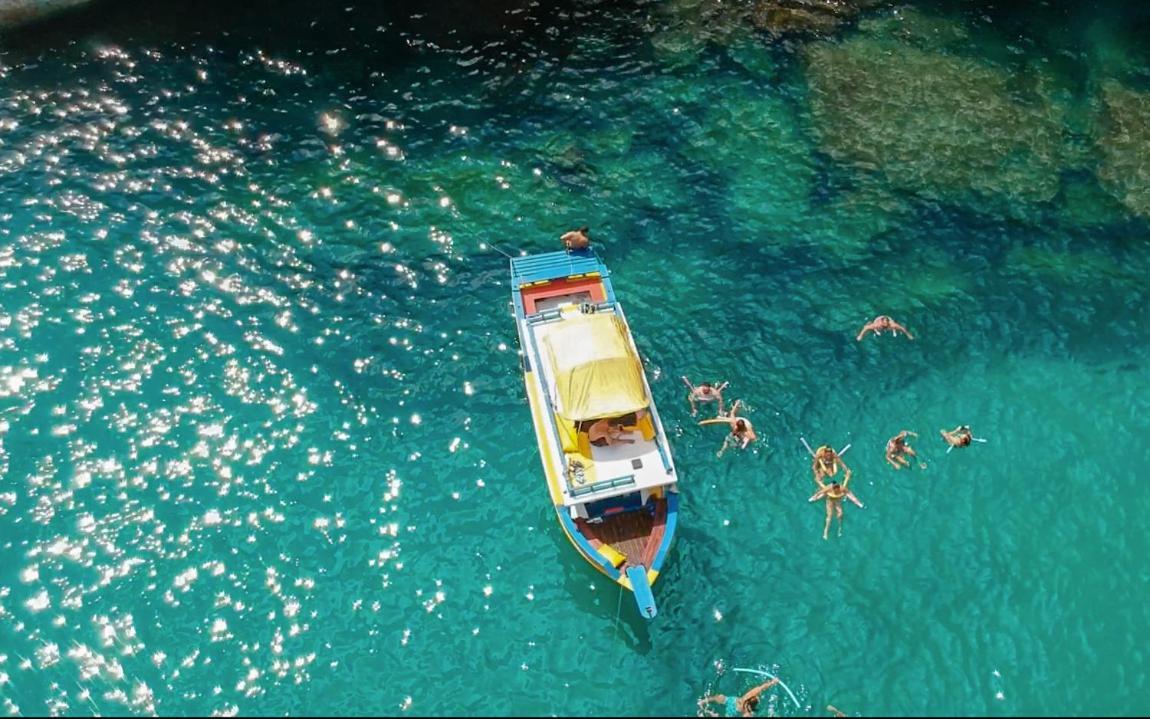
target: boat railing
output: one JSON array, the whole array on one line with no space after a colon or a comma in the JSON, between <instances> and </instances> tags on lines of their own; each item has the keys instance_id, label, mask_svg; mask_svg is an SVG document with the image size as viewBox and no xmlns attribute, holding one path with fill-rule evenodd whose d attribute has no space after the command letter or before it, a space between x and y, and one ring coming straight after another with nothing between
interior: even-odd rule
<instances>
[{"instance_id":1,"label":"boat railing","mask_svg":"<svg viewBox=\"0 0 1150 719\"><path fill-rule=\"evenodd\" d=\"M673 470L668 454L663 444L660 440L657 434L654 439L657 448L665 470L667 474L671 474Z\"/></svg>"},{"instance_id":2,"label":"boat railing","mask_svg":"<svg viewBox=\"0 0 1150 719\"><path fill-rule=\"evenodd\" d=\"M563 309L559 308L549 308L529 315L525 318L528 325L532 326L556 321L562 318L563 314ZM596 303L583 303L580 307L581 313L588 314L602 312L608 312L615 313L615 306L613 302L607 301Z\"/></svg>"},{"instance_id":3,"label":"boat railing","mask_svg":"<svg viewBox=\"0 0 1150 719\"><path fill-rule=\"evenodd\" d=\"M570 488L569 494L573 497L578 497L620 487L630 486L635 484L635 479L634 475L626 475L611 479L599 481L591 484L576 488Z\"/></svg>"}]
</instances>

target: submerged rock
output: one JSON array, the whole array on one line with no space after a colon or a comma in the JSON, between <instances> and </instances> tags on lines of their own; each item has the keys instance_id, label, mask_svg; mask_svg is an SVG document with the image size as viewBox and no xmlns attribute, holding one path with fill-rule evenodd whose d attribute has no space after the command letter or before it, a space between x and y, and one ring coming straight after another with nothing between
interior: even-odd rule
<instances>
[{"instance_id":1,"label":"submerged rock","mask_svg":"<svg viewBox=\"0 0 1150 719\"><path fill-rule=\"evenodd\" d=\"M1096 130L1096 143L1100 154L1099 179L1108 192L1132 212L1143 217L1150 217L1150 164L1145 160L1150 153L1150 93L1131 90L1115 82L1107 82L1101 87L1101 111Z\"/></svg>"},{"instance_id":2,"label":"submerged rock","mask_svg":"<svg viewBox=\"0 0 1150 719\"><path fill-rule=\"evenodd\" d=\"M964 24L955 20L927 14L913 7L901 7L889 13L884 13L858 20L858 28L860 33L869 37L895 40L926 50L953 50L967 47L972 37L969 30Z\"/></svg>"},{"instance_id":3,"label":"submerged rock","mask_svg":"<svg viewBox=\"0 0 1150 719\"><path fill-rule=\"evenodd\" d=\"M703 99L704 110L684 136L683 154L706 169L712 178L719 178L723 203L741 240L760 241L761 227L771 227L777 241L786 242L800 234L800 224L815 182L815 173L811 158L811 146L790 104L781 95L763 92L748 84L734 81L710 86L711 97Z\"/></svg>"},{"instance_id":4,"label":"submerged rock","mask_svg":"<svg viewBox=\"0 0 1150 719\"><path fill-rule=\"evenodd\" d=\"M821 9L820 5L832 5L832 3L818 3L812 8L804 7L807 3L796 3L769 1L759 3L751 13L751 18L756 28L766 31L776 36L795 34L806 34L825 35L837 31L845 16L830 9Z\"/></svg>"},{"instance_id":5,"label":"submerged rock","mask_svg":"<svg viewBox=\"0 0 1150 719\"><path fill-rule=\"evenodd\" d=\"M708 42L723 46L731 45L755 31L768 33L773 39L798 35L821 37L834 33L859 16L862 10L885 4L889 0L759 0L749 3L715 0L672 0L661 7L660 14L669 24L653 34L652 41L658 56L673 65L694 62Z\"/></svg>"},{"instance_id":6,"label":"submerged rock","mask_svg":"<svg viewBox=\"0 0 1150 719\"><path fill-rule=\"evenodd\" d=\"M965 57L924 50L888 37L860 37L838 44L820 42L807 46L805 56L813 118L821 148L836 160L881 173L897 187L938 199L1005 202L1007 209L1018 209L1018 203L1046 202L1059 192L1064 139L1058 117L1036 91L1004 69Z\"/></svg>"},{"instance_id":7,"label":"submerged rock","mask_svg":"<svg viewBox=\"0 0 1150 719\"><path fill-rule=\"evenodd\" d=\"M1058 282L1077 287L1088 286L1092 284L1124 284L1130 282L1139 283L1141 275L1120 263L1116 258L1098 251L1071 251L1061 247L1054 249L1038 246L1014 245L1005 257L1005 270L1039 277L1045 282Z\"/></svg>"},{"instance_id":8,"label":"submerged rock","mask_svg":"<svg viewBox=\"0 0 1150 719\"><path fill-rule=\"evenodd\" d=\"M88 4L91 0L0 0L0 29L8 28L39 20L72 7Z\"/></svg>"}]
</instances>

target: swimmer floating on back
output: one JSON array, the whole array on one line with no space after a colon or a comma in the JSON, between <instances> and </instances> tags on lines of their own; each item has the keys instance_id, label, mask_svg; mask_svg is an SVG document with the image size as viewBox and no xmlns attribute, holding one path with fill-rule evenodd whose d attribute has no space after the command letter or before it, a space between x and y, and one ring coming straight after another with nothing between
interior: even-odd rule
<instances>
[{"instance_id":1,"label":"swimmer floating on back","mask_svg":"<svg viewBox=\"0 0 1150 719\"><path fill-rule=\"evenodd\" d=\"M947 453L956 447L960 448L969 446L973 442L986 443L986 439L974 437L968 425L961 425L950 431L944 429L940 430L940 434L949 445Z\"/></svg>"}]
</instances>

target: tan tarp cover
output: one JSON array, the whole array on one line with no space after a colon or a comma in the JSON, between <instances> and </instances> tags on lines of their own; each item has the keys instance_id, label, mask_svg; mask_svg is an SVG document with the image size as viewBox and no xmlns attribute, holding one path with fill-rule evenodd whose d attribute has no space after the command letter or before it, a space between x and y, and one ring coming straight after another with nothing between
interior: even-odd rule
<instances>
[{"instance_id":1,"label":"tan tarp cover","mask_svg":"<svg viewBox=\"0 0 1150 719\"><path fill-rule=\"evenodd\" d=\"M563 321L546 336L545 341L551 358L552 372L555 378L559 413L572 421L583 421L623 415L647 407L640 360L631 348L625 326L617 315L604 313L577 316Z\"/></svg>"}]
</instances>

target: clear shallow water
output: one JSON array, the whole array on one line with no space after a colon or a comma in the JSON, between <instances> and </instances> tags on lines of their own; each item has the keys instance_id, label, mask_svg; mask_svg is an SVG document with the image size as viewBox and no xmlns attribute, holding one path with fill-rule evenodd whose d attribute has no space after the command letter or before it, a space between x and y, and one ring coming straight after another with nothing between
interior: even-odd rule
<instances>
[{"instance_id":1,"label":"clear shallow water","mask_svg":"<svg viewBox=\"0 0 1150 719\"><path fill-rule=\"evenodd\" d=\"M1146 536L1147 327L1150 101L1143 17L1116 6L1072 13L1057 6L1011 15L938 3L876 11L832 41L769 43L741 19L694 3L499 7L464 21L449 3L407 19L404 11L288 4L275 13L217 3L144 22L142 4L129 2L0 41L0 690L9 713L692 713L701 694L750 686L723 666L773 667L805 703L799 712L780 696L777 712L821 715L829 702L853 714L1146 713ZM559 232L586 222L603 246L670 429L685 491L681 533L658 591L660 620L644 624L567 546L548 509L515 353L504 258L482 246L552 250ZM713 458L721 437L691 423L678 375L730 380L764 440L753 452ZM845 445L866 510L848 508L844 536L824 543L800 437ZM913 428L926 469L895 473L881 459L886 437ZM909 325L917 341L853 340L859 325L881 311ZM965 421L990 442L946 457L936 431Z\"/></svg>"}]
</instances>

